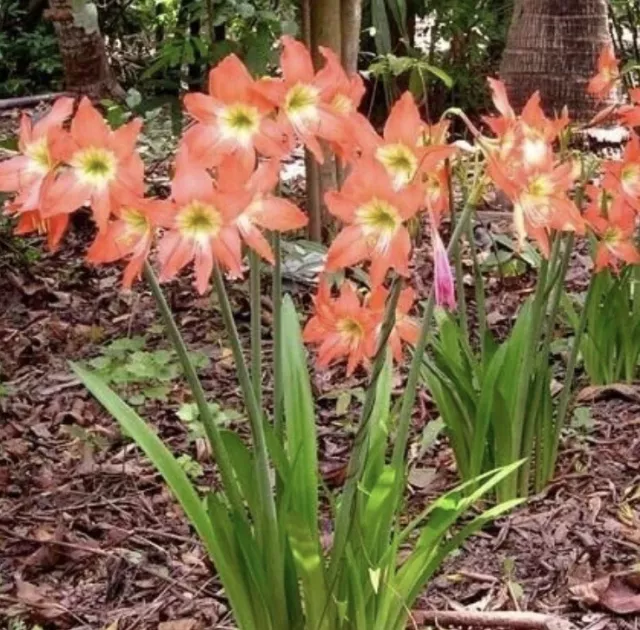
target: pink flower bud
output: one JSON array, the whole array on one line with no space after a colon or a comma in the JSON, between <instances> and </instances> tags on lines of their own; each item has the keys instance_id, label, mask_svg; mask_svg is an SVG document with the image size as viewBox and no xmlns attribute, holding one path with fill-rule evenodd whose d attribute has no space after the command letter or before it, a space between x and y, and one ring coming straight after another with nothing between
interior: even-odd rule
<instances>
[{"instance_id":1,"label":"pink flower bud","mask_svg":"<svg viewBox=\"0 0 640 630\"><path fill-rule=\"evenodd\" d=\"M447 308L454 311L456 307L456 301L453 274L443 242L437 230L433 228L432 233L432 239L434 262L434 277L436 304L441 307Z\"/></svg>"}]
</instances>

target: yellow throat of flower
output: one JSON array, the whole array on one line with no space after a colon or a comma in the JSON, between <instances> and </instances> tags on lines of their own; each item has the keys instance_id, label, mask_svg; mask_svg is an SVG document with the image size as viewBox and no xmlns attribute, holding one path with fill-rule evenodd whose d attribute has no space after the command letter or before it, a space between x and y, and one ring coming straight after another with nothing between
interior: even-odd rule
<instances>
[{"instance_id":1,"label":"yellow throat of flower","mask_svg":"<svg viewBox=\"0 0 640 630\"><path fill-rule=\"evenodd\" d=\"M259 130L261 117L259 111L256 107L242 103L238 103L227 107L219 114L218 119L221 131L223 137L236 140L240 144L245 145L249 145L255 133Z\"/></svg>"},{"instance_id":2,"label":"yellow throat of flower","mask_svg":"<svg viewBox=\"0 0 640 630\"><path fill-rule=\"evenodd\" d=\"M29 170L36 173L47 174L53 166L53 161L50 154L47 139L48 138L44 137L32 142L26 147L25 154L29 159Z\"/></svg>"},{"instance_id":3,"label":"yellow throat of flower","mask_svg":"<svg viewBox=\"0 0 640 630\"><path fill-rule=\"evenodd\" d=\"M348 343L350 347L354 347L360 344L364 338L365 332L361 323L355 319L350 317L345 317L337 322L336 328L344 340Z\"/></svg>"},{"instance_id":4,"label":"yellow throat of flower","mask_svg":"<svg viewBox=\"0 0 640 630\"><path fill-rule=\"evenodd\" d=\"M71 161L71 166L75 169L79 179L84 183L97 187L102 188L106 187L115 178L117 170L117 157L113 152L107 149L98 147L92 147L82 150L75 154Z\"/></svg>"},{"instance_id":5,"label":"yellow throat of flower","mask_svg":"<svg viewBox=\"0 0 640 630\"><path fill-rule=\"evenodd\" d=\"M313 86L308 84L298 83L288 90L286 97L284 108L289 118L299 122L317 119L317 105L319 97L318 89Z\"/></svg>"},{"instance_id":6,"label":"yellow throat of flower","mask_svg":"<svg viewBox=\"0 0 640 630\"><path fill-rule=\"evenodd\" d=\"M397 190L411 182L417 170L418 164L417 156L410 148L402 143L383 145L376 150L376 158L386 169L393 181L394 187Z\"/></svg>"},{"instance_id":7,"label":"yellow throat of flower","mask_svg":"<svg viewBox=\"0 0 640 630\"><path fill-rule=\"evenodd\" d=\"M179 212L176 218L176 226L180 233L186 238L204 243L218 234L223 224L223 218L220 212L213 206L200 201L194 200L182 208Z\"/></svg>"}]
</instances>

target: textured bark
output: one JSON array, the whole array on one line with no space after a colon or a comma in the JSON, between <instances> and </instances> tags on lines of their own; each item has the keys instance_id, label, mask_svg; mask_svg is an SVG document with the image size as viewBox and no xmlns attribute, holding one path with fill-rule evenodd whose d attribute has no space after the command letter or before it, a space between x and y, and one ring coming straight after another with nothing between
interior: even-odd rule
<instances>
[{"instance_id":1,"label":"textured bark","mask_svg":"<svg viewBox=\"0 0 640 630\"><path fill-rule=\"evenodd\" d=\"M319 51L319 45L332 49L341 59L342 46L341 0L310 0L310 42L315 67L318 69L325 63ZM324 196L327 191L337 188L337 173L335 159L325 143L321 143L324 151L324 164L309 168L310 161L314 162L313 158L307 160L307 171L308 193L309 197L314 196L318 207L314 216L310 222L310 233L315 240L321 240L323 229L326 223L327 211L324 202ZM315 176L316 182L312 181Z\"/></svg>"},{"instance_id":2,"label":"textured bark","mask_svg":"<svg viewBox=\"0 0 640 630\"><path fill-rule=\"evenodd\" d=\"M341 0L341 19L342 23L341 42L341 54L342 64L349 74L357 72L361 25L362 25L362 0Z\"/></svg>"},{"instance_id":3,"label":"textured bark","mask_svg":"<svg viewBox=\"0 0 640 630\"><path fill-rule=\"evenodd\" d=\"M507 90L512 103L516 108L522 107L536 90L540 91L543 105L548 113L561 110L564 105L568 106L570 115L575 119L583 121L591 118L596 111L608 103L600 103L585 93L589 78L596 72L597 58L604 45L611 42L607 19L607 0L516 0L506 46L499 73L507 86Z\"/></svg>"},{"instance_id":4,"label":"textured bark","mask_svg":"<svg viewBox=\"0 0 640 630\"><path fill-rule=\"evenodd\" d=\"M71 92L87 95L94 99L104 96L110 96L120 98L124 96L124 91L117 83L110 68L107 60L103 38L99 30L89 32L74 23L71 0L50 0L46 17L53 22L58 40L64 71L66 89Z\"/></svg>"}]
</instances>

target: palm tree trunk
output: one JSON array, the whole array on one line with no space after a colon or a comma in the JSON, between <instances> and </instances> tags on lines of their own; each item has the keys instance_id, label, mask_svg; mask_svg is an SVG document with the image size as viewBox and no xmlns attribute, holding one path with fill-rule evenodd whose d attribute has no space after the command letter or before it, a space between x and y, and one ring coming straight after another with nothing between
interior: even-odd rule
<instances>
[{"instance_id":1,"label":"palm tree trunk","mask_svg":"<svg viewBox=\"0 0 640 630\"><path fill-rule=\"evenodd\" d=\"M505 81L511 102L517 108L522 107L534 91L540 90L543 105L548 112L559 111L566 104L573 119L583 121L590 119L597 110L608 103L597 102L586 94L586 86L590 77L595 74L597 58L604 45L611 43L607 19L607 0L516 0L506 46L500 69L501 78Z\"/></svg>"},{"instance_id":2,"label":"palm tree trunk","mask_svg":"<svg viewBox=\"0 0 640 630\"><path fill-rule=\"evenodd\" d=\"M124 92L115 79L109 65L106 55L104 43L97 21L97 10L91 1L75 7L75 14L71 0L50 0L46 17L52 21L57 35L64 70L65 86L68 91L88 95L95 100L106 95L122 99Z\"/></svg>"}]
</instances>

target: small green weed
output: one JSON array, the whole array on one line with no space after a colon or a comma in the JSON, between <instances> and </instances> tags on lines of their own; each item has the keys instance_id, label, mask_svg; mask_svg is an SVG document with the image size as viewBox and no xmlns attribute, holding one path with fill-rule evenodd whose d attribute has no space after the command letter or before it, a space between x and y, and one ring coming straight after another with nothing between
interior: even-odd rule
<instances>
[{"instance_id":1,"label":"small green weed","mask_svg":"<svg viewBox=\"0 0 640 630\"><path fill-rule=\"evenodd\" d=\"M98 372L103 379L120 390L131 405L140 406L151 400L166 401L173 382L181 377L181 368L176 353L171 350L145 350L146 338L142 336L117 339L104 347L100 355L88 361L88 365ZM206 367L209 359L201 352L190 353L190 357L197 369Z\"/></svg>"}]
</instances>

